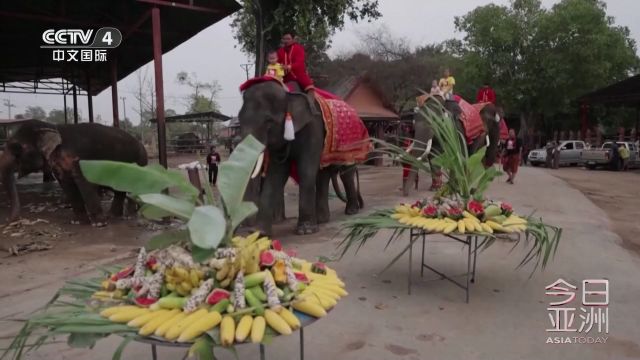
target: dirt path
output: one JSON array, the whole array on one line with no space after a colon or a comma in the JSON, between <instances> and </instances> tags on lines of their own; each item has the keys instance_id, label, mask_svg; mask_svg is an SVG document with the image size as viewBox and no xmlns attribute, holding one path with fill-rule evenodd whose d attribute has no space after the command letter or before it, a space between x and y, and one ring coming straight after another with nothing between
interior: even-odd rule
<instances>
[{"instance_id":1,"label":"dirt path","mask_svg":"<svg viewBox=\"0 0 640 360\"><path fill-rule=\"evenodd\" d=\"M640 239L638 235L640 231L640 202L638 182L640 178L640 170L625 172L614 172L602 170L587 170L583 168L563 168L558 170L548 170L550 174L566 181L573 187L579 190L605 212L611 221L612 230L622 238L626 248L633 250L640 254Z\"/></svg>"}]
</instances>

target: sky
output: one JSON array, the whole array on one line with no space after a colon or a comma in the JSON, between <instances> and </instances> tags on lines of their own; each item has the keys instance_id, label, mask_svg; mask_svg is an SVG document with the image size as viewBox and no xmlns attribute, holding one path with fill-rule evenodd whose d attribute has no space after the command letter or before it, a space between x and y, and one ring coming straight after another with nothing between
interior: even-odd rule
<instances>
[{"instance_id":1,"label":"sky","mask_svg":"<svg viewBox=\"0 0 640 360\"><path fill-rule=\"evenodd\" d=\"M165 101L165 108L175 109L179 115L186 111L185 98L189 91L187 87L179 85L176 80L177 72L184 71L197 74L198 81L218 81L222 88L217 100L224 114L235 116L241 107L241 98L238 87L246 78L245 72L240 65L253 62L238 48L230 27L230 17L203 31L163 56ZM454 17L463 15L479 6L493 3L507 5L510 0L457 0L453 1L431 0L379 0L381 18L371 23L347 23L344 28L333 36L333 44L329 52L331 56L350 52L358 48L358 34L382 25L386 26L390 31L392 36L405 38L414 46L430 43L435 43L455 37L460 39L463 35L455 31ZM636 0L606 0L608 14L615 18L616 24L630 27L632 37L640 46L640 22L636 19L640 11L640 1ZM9 94L0 92L0 104L4 104L4 99L9 99L17 107L11 108L12 116L23 112L27 106L40 106L47 112L53 109L63 109L63 98L58 95L37 95ZM134 124L138 123L138 111L134 93L137 88L137 78L135 73L118 82L119 97L125 97L126 115ZM111 101L111 91L108 89L94 97L94 115L100 115L105 123L110 123L112 118ZM86 98L79 98L79 111L86 117L88 113ZM7 118L8 112L6 107L0 105L0 118ZM550 7L558 0L542 0L543 6ZM153 75L152 63L145 65L148 69L148 74ZM120 118L123 118L123 105L120 101ZM66 101L71 105L71 96Z\"/></svg>"}]
</instances>

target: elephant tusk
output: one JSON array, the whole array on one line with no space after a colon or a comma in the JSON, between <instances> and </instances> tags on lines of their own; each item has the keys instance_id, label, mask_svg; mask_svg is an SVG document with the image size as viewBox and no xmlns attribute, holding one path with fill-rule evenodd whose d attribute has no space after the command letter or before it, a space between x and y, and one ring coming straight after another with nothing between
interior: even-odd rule
<instances>
[{"instance_id":1,"label":"elephant tusk","mask_svg":"<svg viewBox=\"0 0 640 360\"><path fill-rule=\"evenodd\" d=\"M490 144L490 139L489 135L486 135L486 146L488 147Z\"/></svg>"},{"instance_id":2,"label":"elephant tusk","mask_svg":"<svg viewBox=\"0 0 640 360\"><path fill-rule=\"evenodd\" d=\"M412 142L407 148L405 152L408 153L409 153L413 150L414 142Z\"/></svg>"},{"instance_id":3,"label":"elephant tusk","mask_svg":"<svg viewBox=\"0 0 640 360\"><path fill-rule=\"evenodd\" d=\"M432 139L429 139L427 143L426 149L425 150L421 156L417 158L420 161L422 161L423 158L429 155L431 150L432 144Z\"/></svg>"},{"instance_id":4,"label":"elephant tusk","mask_svg":"<svg viewBox=\"0 0 640 360\"><path fill-rule=\"evenodd\" d=\"M256 178L259 174L262 168L264 157L264 153L261 153L258 158L256 165L253 172L251 176L251 180L252 179Z\"/></svg>"},{"instance_id":5,"label":"elephant tusk","mask_svg":"<svg viewBox=\"0 0 640 360\"><path fill-rule=\"evenodd\" d=\"M499 114L496 114L495 116L495 120L498 124L499 123L501 119Z\"/></svg>"}]
</instances>

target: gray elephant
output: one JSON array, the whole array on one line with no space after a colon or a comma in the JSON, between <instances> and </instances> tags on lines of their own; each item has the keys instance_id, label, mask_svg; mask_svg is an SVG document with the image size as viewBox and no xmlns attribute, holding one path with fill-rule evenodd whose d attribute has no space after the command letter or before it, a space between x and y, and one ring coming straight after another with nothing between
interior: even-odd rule
<instances>
[{"instance_id":1,"label":"gray elephant","mask_svg":"<svg viewBox=\"0 0 640 360\"><path fill-rule=\"evenodd\" d=\"M328 222L330 218L328 195L329 183L333 177L335 186L335 177L339 175L345 187L346 214L356 214L363 205L357 182L357 169L356 165L346 166L333 165L320 169L320 165L325 139L325 127L321 115L314 112L305 94L285 91L279 83L269 81L251 86L243 92L243 105L239 114L239 120L243 136L252 135L266 146L269 157L266 175L258 195L255 185L249 198L257 199L259 211L257 215L257 229L265 234L271 234L274 212L281 208L284 186L290 174L291 161L296 161L299 184L299 212L296 233L301 235L318 232L318 223ZM284 139L285 116L288 111L294 119L295 140L289 141ZM255 168L262 167L262 157ZM336 189L337 194L342 197L340 190Z\"/></svg>"},{"instance_id":2,"label":"gray elephant","mask_svg":"<svg viewBox=\"0 0 640 360\"><path fill-rule=\"evenodd\" d=\"M102 210L97 186L88 182L82 174L79 165L79 160L109 160L133 163L143 166L147 164L147 153L142 144L132 136L123 130L102 125L88 123L68 125L56 125L36 120L32 120L24 123L7 142L0 158L0 177L11 202L10 220L16 219L20 213L20 203L14 174L18 171L18 177L23 177L31 173L50 169L61 186L74 211L73 224L89 220L93 226L105 226L106 220ZM115 192L111 209L112 216L123 216L126 193Z\"/></svg>"},{"instance_id":3,"label":"gray elephant","mask_svg":"<svg viewBox=\"0 0 640 360\"><path fill-rule=\"evenodd\" d=\"M486 133L472 140L467 149L470 155L474 153L484 146L488 144L483 162L486 167L492 166L496 161L500 136L500 123L499 108L492 104L488 104L480 111L480 115L484 124ZM431 150L437 150L441 148L434 137L434 132L428 122L420 112L416 112L414 116L414 133L413 137L419 145L413 146L409 151L413 157L421 157L428 161L433 157ZM437 114L442 114L448 116L455 121L454 123L459 132L464 133L462 122L459 120L462 110L457 102L452 100L445 100L441 97L437 96L422 96L417 99L418 104L426 106ZM403 196L409 196L411 185L416 181L417 171L410 171L407 179L403 179ZM431 190L437 190L442 184L441 172L438 168L434 167L431 173L432 179L432 185Z\"/></svg>"}]
</instances>

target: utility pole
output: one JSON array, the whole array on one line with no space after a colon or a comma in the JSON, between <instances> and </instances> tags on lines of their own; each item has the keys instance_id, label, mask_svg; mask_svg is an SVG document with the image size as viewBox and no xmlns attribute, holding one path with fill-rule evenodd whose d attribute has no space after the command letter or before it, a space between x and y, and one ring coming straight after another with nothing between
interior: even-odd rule
<instances>
[{"instance_id":1,"label":"utility pole","mask_svg":"<svg viewBox=\"0 0 640 360\"><path fill-rule=\"evenodd\" d=\"M126 120L127 119L126 114L126 105L125 103L126 97L120 97L121 101L122 99L123 105L123 110L124 120Z\"/></svg>"},{"instance_id":2,"label":"utility pole","mask_svg":"<svg viewBox=\"0 0 640 360\"><path fill-rule=\"evenodd\" d=\"M249 72L250 68L255 64L247 63L245 64L240 64L240 67L244 69L246 74L246 79L249 80Z\"/></svg>"},{"instance_id":3,"label":"utility pole","mask_svg":"<svg viewBox=\"0 0 640 360\"><path fill-rule=\"evenodd\" d=\"M7 107L8 111L8 118L11 119L11 108L13 107L17 107L13 104L12 104L10 99L4 99L4 101L3 105Z\"/></svg>"}]
</instances>

